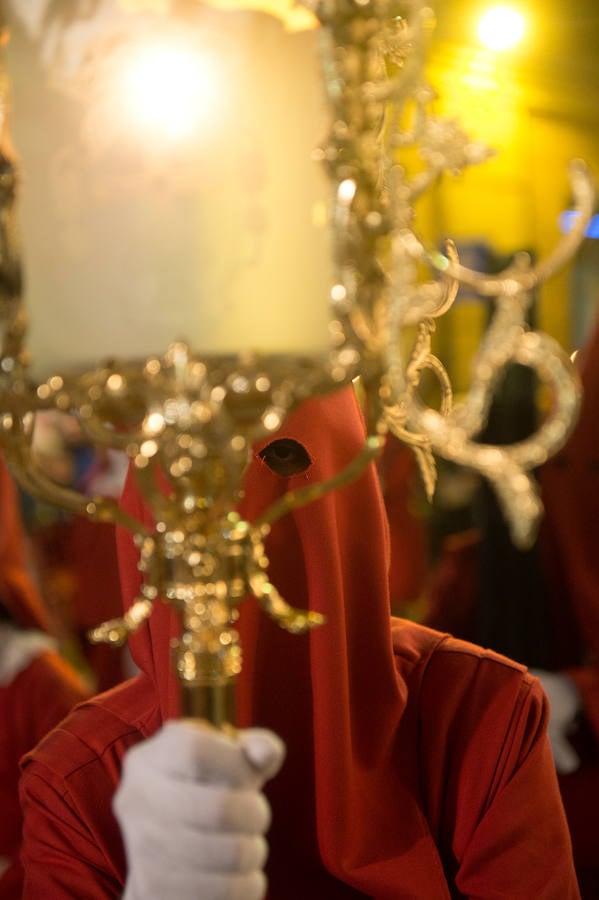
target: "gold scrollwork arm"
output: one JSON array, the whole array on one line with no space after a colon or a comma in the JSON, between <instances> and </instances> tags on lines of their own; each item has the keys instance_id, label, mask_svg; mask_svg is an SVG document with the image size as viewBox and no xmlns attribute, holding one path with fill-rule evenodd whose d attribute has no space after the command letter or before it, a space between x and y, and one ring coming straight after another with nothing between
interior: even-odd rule
<instances>
[{"instance_id":1,"label":"gold scrollwork arm","mask_svg":"<svg viewBox=\"0 0 599 900\"><path fill-rule=\"evenodd\" d=\"M255 572L249 579L251 590L261 606L276 623L285 630L294 634L303 633L324 623L325 619L323 615L313 611L293 608L282 597L276 588L269 580L266 572Z\"/></svg>"},{"instance_id":2,"label":"gold scrollwork arm","mask_svg":"<svg viewBox=\"0 0 599 900\"><path fill-rule=\"evenodd\" d=\"M543 260L533 266L526 259L526 254L521 254L504 272L491 276L478 272L461 265L449 256L433 253L429 254L430 264L442 272L456 279L458 283L471 287L483 296L494 297L501 295L512 296L524 290L530 290L552 277L575 253L583 239L594 210L595 191L593 178L586 164L580 160L573 160L570 164L569 170L570 184L574 199L574 225L568 233L563 235L552 252Z\"/></svg>"},{"instance_id":3,"label":"gold scrollwork arm","mask_svg":"<svg viewBox=\"0 0 599 900\"><path fill-rule=\"evenodd\" d=\"M117 647L123 646L127 641L130 635L136 631L151 615L153 608L153 602L147 599L141 598L136 600L123 617L109 620L92 629L88 633L88 639L94 644L105 643Z\"/></svg>"}]
</instances>

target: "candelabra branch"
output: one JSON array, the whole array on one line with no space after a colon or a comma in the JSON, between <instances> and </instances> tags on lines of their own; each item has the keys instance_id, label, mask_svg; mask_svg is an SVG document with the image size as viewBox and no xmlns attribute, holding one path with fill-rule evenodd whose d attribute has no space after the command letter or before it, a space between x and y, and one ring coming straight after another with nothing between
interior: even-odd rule
<instances>
[{"instance_id":1,"label":"candelabra branch","mask_svg":"<svg viewBox=\"0 0 599 900\"><path fill-rule=\"evenodd\" d=\"M496 276L489 276L460 265L455 258L434 253L428 254L429 263L441 272L454 278L456 282L472 288L479 294L487 297L512 296L522 291L530 291L552 277L575 253L584 237L589 221L593 214L595 193L593 178L585 163L580 160L573 160L570 165L570 185L573 192L575 217L572 229L563 236L551 254L533 266L527 253L519 254L509 268Z\"/></svg>"},{"instance_id":2,"label":"candelabra branch","mask_svg":"<svg viewBox=\"0 0 599 900\"><path fill-rule=\"evenodd\" d=\"M491 401L494 372L501 371L490 367L488 352L483 351L479 365L487 365L490 380L486 387L473 388L468 399L445 415L417 404L412 407L410 427L429 436L434 451L455 462L477 470L493 484L512 532L512 537L517 546L528 547L534 539L542 508L537 487L531 472L546 461L555 448L565 441L580 402L580 388L568 358L559 345L546 335L519 330L509 354L509 361L532 368L552 393L553 400L550 412L537 431L529 439L506 446L498 446L476 442L472 438Z\"/></svg>"},{"instance_id":3,"label":"candelabra branch","mask_svg":"<svg viewBox=\"0 0 599 900\"><path fill-rule=\"evenodd\" d=\"M379 385L381 421L413 448L430 498L436 482L435 454L477 469L494 484L517 544L524 546L532 542L541 509L532 469L560 447L567 437L579 409L580 391L573 367L558 345L546 336L529 330L527 319L532 289L548 278L572 256L583 237L593 209L594 193L591 177L581 161L571 163L570 179L579 215L573 232L563 237L549 257L534 266L527 254L517 254L510 266L496 277L461 266L454 245L448 242L445 254L427 249L415 230L415 200L445 172L456 172L487 159L492 151L470 139L458 123L429 113L434 93L424 74L425 52L431 25L430 13L424 2L368 3L352 16L344 5L344 15L335 15L329 2L315 5L324 28L323 49L325 81L335 124L321 155L334 184L335 255L338 278L332 297L339 330L349 345L357 347L366 378ZM475 289L481 296L497 298L494 316L471 368L471 385L464 399L454 409L449 378L440 360L430 351L434 320L449 310L461 284ZM479 444L475 437L483 430L497 385L507 364L518 362L535 370L554 398L551 412L528 441L508 447ZM432 372L441 388L440 410L426 408L418 394L422 372ZM412 172L401 156L406 150L420 159L421 169ZM416 327L417 334L410 353L404 356L406 329ZM423 281L423 269L434 275Z\"/></svg>"},{"instance_id":4,"label":"candelabra branch","mask_svg":"<svg viewBox=\"0 0 599 900\"><path fill-rule=\"evenodd\" d=\"M105 643L117 647L123 646L131 635L140 628L142 624L148 620L153 610L153 602L146 599L137 599L123 617L109 620L88 631L88 639L94 644Z\"/></svg>"},{"instance_id":5,"label":"candelabra branch","mask_svg":"<svg viewBox=\"0 0 599 900\"><path fill-rule=\"evenodd\" d=\"M36 460L32 447L32 437L36 414L30 412L21 418L16 413L5 413L2 419L2 441L7 462L15 476L25 491L33 496L51 503L74 514L83 515L96 522L115 522L133 531L144 527L140 523L122 509L117 502L110 498L102 496L91 497L66 485L53 481Z\"/></svg>"},{"instance_id":6,"label":"candelabra branch","mask_svg":"<svg viewBox=\"0 0 599 900\"><path fill-rule=\"evenodd\" d=\"M443 417L449 416L453 403L453 393L449 377L442 363L431 351L431 338L435 325L432 318L419 323L416 339L406 371L406 381L401 402L394 402L395 392L387 380L381 388L381 396L386 402L383 408L385 420L391 432L413 449L422 478L427 498L430 503L434 496L437 478L437 472L433 452L433 442L429 434L424 431L414 431L409 428L413 408L417 401L417 392L423 371L428 370L434 374L440 389L440 401L439 414ZM416 427L423 427L420 422ZM389 365L393 365L392 358Z\"/></svg>"},{"instance_id":7,"label":"candelabra branch","mask_svg":"<svg viewBox=\"0 0 599 900\"><path fill-rule=\"evenodd\" d=\"M325 620L323 615L313 611L294 609L285 601L264 572L258 572L251 576L249 580L253 594L259 602L261 606L276 623L285 630L294 634L300 634L316 626L324 624Z\"/></svg>"}]
</instances>

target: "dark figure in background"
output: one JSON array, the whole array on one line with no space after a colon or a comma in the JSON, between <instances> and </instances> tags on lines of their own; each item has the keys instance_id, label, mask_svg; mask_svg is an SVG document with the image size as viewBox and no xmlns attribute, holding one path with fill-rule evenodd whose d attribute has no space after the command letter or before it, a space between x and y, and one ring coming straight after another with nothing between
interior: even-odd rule
<instances>
[{"instance_id":1,"label":"dark figure in background","mask_svg":"<svg viewBox=\"0 0 599 900\"><path fill-rule=\"evenodd\" d=\"M49 730L59 723L74 705L88 696L89 692L78 675L60 656L50 635L49 619L29 569L27 547L19 512L17 492L4 463L0 457L0 832L0 897L4 900L21 900L23 873L19 860L22 820L18 796L19 762L22 756L33 748Z\"/></svg>"},{"instance_id":2,"label":"dark figure in background","mask_svg":"<svg viewBox=\"0 0 599 900\"><path fill-rule=\"evenodd\" d=\"M536 546L526 551L517 550L510 540L506 524L490 487L481 484L476 510L479 528L448 538L428 592L424 623L492 648L534 668L548 694L551 711L549 733L573 843L575 862L584 900L599 898L599 429L597 419L599 407L599 322L578 360L584 391L583 407L576 429L561 452L538 472L545 512ZM490 441L507 443L524 437L534 429L534 384L528 371L514 368L496 406L485 434ZM520 415L510 416L519 403Z\"/></svg>"}]
</instances>

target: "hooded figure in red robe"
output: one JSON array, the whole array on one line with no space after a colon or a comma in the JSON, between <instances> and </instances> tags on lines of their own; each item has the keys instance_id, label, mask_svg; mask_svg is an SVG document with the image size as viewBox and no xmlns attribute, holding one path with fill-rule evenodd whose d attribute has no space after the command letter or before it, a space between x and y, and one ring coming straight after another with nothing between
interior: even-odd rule
<instances>
[{"instance_id":1,"label":"hooded figure in red robe","mask_svg":"<svg viewBox=\"0 0 599 900\"><path fill-rule=\"evenodd\" d=\"M178 689L171 668L168 643L176 629L172 610L161 604L130 643L141 675L80 706L25 762L22 785L25 822L25 898L177 898L263 897L265 889L257 877L264 861L258 836L266 827L265 796L272 812L266 867L269 900L358 898L444 900L454 897L565 900L579 897L568 834L546 732L547 704L539 682L507 658L389 615L387 529L375 471L371 466L358 480L278 520L267 543L271 579L288 602L325 613L327 624L302 637L285 634L247 599L240 615L245 664L238 685L239 732L235 738L172 719L179 712ZM267 446L259 447L247 473L242 511L250 521L286 490L326 479L354 457L365 437L353 390L347 390L303 404ZM121 558L125 603L140 589L133 542L122 535ZM288 754L277 776L259 758L278 755L276 734L283 740ZM281 475L279 461L299 446L300 471ZM129 483L123 501L129 510L143 516L142 503ZM126 839L126 853L112 803L116 791L116 811ZM244 767L262 772L253 782ZM219 780L228 767L229 786ZM248 746L245 763L237 748Z\"/></svg>"},{"instance_id":2,"label":"hooded figure in red robe","mask_svg":"<svg viewBox=\"0 0 599 900\"><path fill-rule=\"evenodd\" d=\"M506 526L488 488L483 530L474 530L450 537L430 585L425 621L428 626L446 629L462 638L486 644L532 666L548 694L551 711L549 731L572 840L578 879L584 900L599 897L599 567L598 539L599 479L599 430L596 425L599 400L599 320L577 360L583 387L583 404L577 424L565 447L542 467L538 473L545 512L536 546L520 551L511 544ZM520 382L520 397L526 408L528 434L532 429L530 419L534 404ZM506 407L513 428L513 405L507 402ZM526 435L511 433L512 440Z\"/></svg>"},{"instance_id":3,"label":"hooded figure in red robe","mask_svg":"<svg viewBox=\"0 0 599 900\"><path fill-rule=\"evenodd\" d=\"M28 567L25 537L21 522L16 489L4 462L0 456L0 811L0 896L5 900L19 900L22 889L22 871L18 860L21 840L21 813L18 796L19 760L79 702L88 696L89 692L73 669L61 658L49 633L49 619Z\"/></svg>"},{"instance_id":4,"label":"hooded figure in red robe","mask_svg":"<svg viewBox=\"0 0 599 900\"><path fill-rule=\"evenodd\" d=\"M599 802L599 431L597 424L599 397L599 319L577 361L583 385L583 405L576 429L562 451L541 469L540 478L545 514L539 541L542 565L550 607L554 645L554 667L577 691L579 702L575 717L563 722L562 729L574 748L575 760L560 776L560 785L571 831L577 868L588 887L584 896L595 897L599 894L599 829L597 809Z\"/></svg>"}]
</instances>

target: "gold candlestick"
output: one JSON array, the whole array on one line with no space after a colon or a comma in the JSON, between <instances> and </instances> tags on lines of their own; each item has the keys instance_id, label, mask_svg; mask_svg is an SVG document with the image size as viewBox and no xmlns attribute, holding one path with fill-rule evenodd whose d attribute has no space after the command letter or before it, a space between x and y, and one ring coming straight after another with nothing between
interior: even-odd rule
<instances>
[{"instance_id":1,"label":"gold candlestick","mask_svg":"<svg viewBox=\"0 0 599 900\"><path fill-rule=\"evenodd\" d=\"M174 651L174 664L182 688L184 714L205 717L221 727L232 721L233 684L242 664L236 624L239 604L249 592L282 627L297 633L321 623L319 614L291 608L269 580L263 542L275 518L352 478L377 455L388 428L414 448L430 495L435 485L434 452L478 469L494 482L520 545L530 543L540 509L530 471L563 443L576 414L580 394L574 372L556 343L524 326L530 289L574 253L592 210L591 181L582 165L575 166L571 176L582 217L551 259L534 267L522 256L503 274L492 279L462 268L450 243L445 255L425 247L414 229L414 202L445 171L482 161L488 153L455 126L428 113L432 92L423 68L431 12L418 0L367 0L363 3L329 0L311 5L319 24L320 55L332 124L328 140L313 153L329 174L332 198L329 226L333 239L335 274L330 289L330 349L322 353L197 353L182 341L172 342L163 355L104 362L76 371L57 371L41 382L31 376L27 360L19 259L14 236L16 182L7 133L7 81L2 79L3 155L0 159L0 322L2 327L0 436L10 465L26 490L94 519L117 522L135 533L144 581L141 596L125 616L96 628L91 638L117 644L150 615L157 600L170 604L181 617L181 634ZM278 430L286 415L305 398L342 386L359 374L366 395L367 441L357 459L328 483L285 496L255 522L244 522L235 510L252 443ZM30 448L36 412L48 408L74 414L90 443L126 450L154 524L151 529L124 513L115 502L103 497L88 498L50 482L37 466ZM431 354L430 339L436 319L451 306L459 283L472 284L486 296L498 296L498 310L474 365L472 386L464 402L453 409L450 384L441 362ZM481 446L473 437L483 425L498 376L510 360L535 368L554 395L553 411L535 436L513 447ZM424 409L417 392L423 370L434 372L442 387L441 409ZM401 162L402 152L418 147L423 166L413 174ZM400 353L402 334L411 327L417 334L407 359Z\"/></svg>"}]
</instances>

